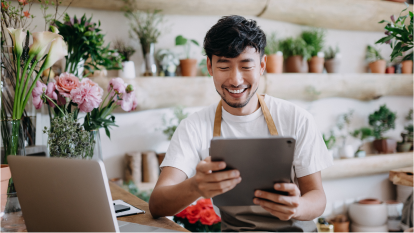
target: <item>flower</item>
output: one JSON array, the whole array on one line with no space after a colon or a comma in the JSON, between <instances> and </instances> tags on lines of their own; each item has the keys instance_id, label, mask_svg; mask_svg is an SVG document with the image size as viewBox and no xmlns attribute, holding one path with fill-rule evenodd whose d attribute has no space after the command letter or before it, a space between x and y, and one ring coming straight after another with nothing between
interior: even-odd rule
<instances>
[{"instance_id":1,"label":"flower","mask_svg":"<svg viewBox=\"0 0 414 233\"><path fill-rule=\"evenodd\" d=\"M30 14L28 10L23 12L25 17L28 18L30 18Z\"/></svg>"},{"instance_id":2,"label":"flower","mask_svg":"<svg viewBox=\"0 0 414 233\"><path fill-rule=\"evenodd\" d=\"M46 96L47 96L52 99L57 101L58 100L58 96L56 92L56 85L54 81L52 81L48 83L46 91ZM50 107L54 108L55 106L55 104L51 101L49 99L47 100L50 106Z\"/></svg>"},{"instance_id":3,"label":"flower","mask_svg":"<svg viewBox=\"0 0 414 233\"><path fill-rule=\"evenodd\" d=\"M111 91L111 92L110 96L114 96L116 94L121 94L125 93L126 89L125 84L122 78L114 78L110 80L108 88L108 92ZM112 88L112 92L111 90Z\"/></svg>"},{"instance_id":4,"label":"flower","mask_svg":"<svg viewBox=\"0 0 414 233\"><path fill-rule=\"evenodd\" d=\"M134 98L132 105L132 107L130 111L128 112L136 110L137 106L138 106L138 102L136 98Z\"/></svg>"},{"instance_id":5,"label":"flower","mask_svg":"<svg viewBox=\"0 0 414 233\"><path fill-rule=\"evenodd\" d=\"M47 31L43 31L45 32L34 32L32 33L33 39L33 43L30 47L29 54L29 56L36 56L37 61L41 60L47 48L49 43L56 39L56 38L61 37L59 34Z\"/></svg>"},{"instance_id":6,"label":"flower","mask_svg":"<svg viewBox=\"0 0 414 233\"><path fill-rule=\"evenodd\" d=\"M33 100L32 98L33 105L34 105L36 109L40 109L42 106L43 102L41 96L42 98L42 94L46 91L46 85L39 81L36 82L36 87L33 89L32 94Z\"/></svg>"},{"instance_id":7,"label":"flower","mask_svg":"<svg viewBox=\"0 0 414 233\"><path fill-rule=\"evenodd\" d=\"M2 10L6 11L7 9L8 11L9 5L7 3L3 3L2 1L1 6Z\"/></svg>"},{"instance_id":8,"label":"flower","mask_svg":"<svg viewBox=\"0 0 414 233\"><path fill-rule=\"evenodd\" d=\"M216 222L217 218L217 216L213 208L207 208L203 210L202 210L200 214L200 222L205 225L212 225Z\"/></svg>"},{"instance_id":9,"label":"flower","mask_svg":"<svg viewBox=\"0 0 414 233\"><path fill-rule=\"evenodd\" d=\"M186 208L180 212L174 216L181 218L186 218L187 214L187 208Z\"/></svg>"},{"instance_id":10,"label":"flower","mask_svg":"<svg viewBox=\"0 0 414 233\"><path fill-rule=\"evenodd\" d=\"M72 90L71 93L72 102L77 103L79 107L80 111L87 113L92 111L95 108L99 107L99 105L102 101L102 96L103 90L98 85L94 85L92 86L89 82L85 82L78 86L79 87Z\"/></svg>"},{"instance_id":11,"label":"flower","mask_svg":"<svg viewBox=\"0 0 414 233\"><path fill-rule=\"evenodd\" d=\"M29 4L28 3L28 1L26 0L18 0L19 4L24 6L25 5Z\"/></svg>"},{"instance_id":12,"label":"flower","mask_svg":"<svg viewBox=\"0 0 414 233\"><path fill-rule=\"evenodd\" d=\"M395 16L393 15L391 15L390 18L393 23L395 23Z\"/></svg>"},{"instance_id":13,"label":"flower","mask_svg":"<svg viewBox=\"0 0 414 233\"><path fill-rule=\"evenodd\" d=\"M99 94L102 99L102 97L104 92L102 88L99 85L88 78L82 78L81 83L80 81L80 85L84 85L89 84L91 86L97 86L99 89Z\"/></svg>"},{"instance_id":14,"label":"flower","mask_svg":"<svg viewBox=\"0 0 414 233\"><path fill-rule=\"evenodd\" d=\"M56 82L56 89L58 90L59 94L65 97L70 97L71 95L71 91L79 86L79 79L75 75L65 72L59 76L55 78Z\"/></svg>"},{"instance_id":15,"label":"flower","mask_svg":"<svg viewBox=\"0 0 414 233\"><path fill-rule=\"evenodd\" d=\"M186 208L187 210L187 218L189 222L189 223L193 224L197 222L200 218L200 214L201 210L198 205L193 205Z\"/></svg>"},{"instance_id":16,"label":"flower","mask_svg":"<svg viewBox=\"0 0 414 233\"><path fill-rule=\"evenodd\" d=\"M23 49L23 42L26 33L24 33L22 28L15 29L13 28L7 28L8 31L12 38L13 42L15 55L18 57L20 57L22 53Z\"/></svg>"},{"instance_id":17,"label":"flower","mask_svg":"<svg viewBox=\"0 0 414 233\"><path fill-rule=\"evenodd\" d=\"M42 67L44 69L46 69L50 67L57 61L63 58L67 55L68 55L67 46L62 37L59 37L52 41L49 52Z\"/></svg>"},{"instance_id":18,"label":"flower","mask_svg":"<svg viewBox=\"0 0 414 233\"><path fill-rule=\"evenodd\" d=\"M133 110L134 101L135 93L133 90L132 92L123 94L123 95L122 99L117 102L118 106L119 104L123 110L129 112ZM137 104L136 102L135 104ZM136 106L135 107L136 109Z\"/></svg>"}]
</instances>

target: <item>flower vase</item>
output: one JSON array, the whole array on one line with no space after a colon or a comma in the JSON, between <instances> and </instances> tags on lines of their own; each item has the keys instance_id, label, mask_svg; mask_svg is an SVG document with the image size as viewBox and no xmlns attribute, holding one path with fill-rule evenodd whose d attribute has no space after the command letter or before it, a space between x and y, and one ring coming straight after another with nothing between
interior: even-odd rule
<instances>
[{"instance_id":1,"label":"flower vase","mask_svg":"<svg viewBox=\"0 0 414 233\"><path fill-rule=\"evenodd\" d=\"M13 193L9 193L2 195L1 199L7 200L6 201L4 208L5 209L2 209L0 214L1 216L1 226L0 231L3 232L22 232L27 231L25 223L22 214L21 206L20 205L17 194L15 192Z\"/></svg>"},{"instance_id":2,"label":"flower vase","mask_svg":"<svg viewBox=\"0 0 414 233\"><path fill-rule=\"evenodd\" d=\"M4 150L5 151L4 158L2 158L2 164L8 164L8 162L7 157L11 155L20 155L24 156L26 154L25 151L25 143L24 136L25 136L22 125L20 119L16 120L12 119L8 119L2 121L1 129L2 139Z\"/></svg>"},{"instance_id":3,"label":"flower vase","mask_svg":"<svg viewBox=\"0 0 414 233\"><path fill-rule=\"evenodd\" d=\"M95 130L93 130L89 131L90 135L90 149L86 152L89 154L85 157L87 157L87 159L98 160L103 161L101 146L101 142L99 129Z\"/></svg>"},{"instance_id":4,"label":"flower vase","mask_svg":"<svg viewBox=\"0 0 414 233\"><path fill-rule=\"evenodd\" d=\"M154 52L155 48L155 44L154 43L150 43L148 44L141 44L144 58L145 62L145 74L144 72L143 76L156 76L157 72L157 66L155 62Z\"/></svg>"}]
</instances>

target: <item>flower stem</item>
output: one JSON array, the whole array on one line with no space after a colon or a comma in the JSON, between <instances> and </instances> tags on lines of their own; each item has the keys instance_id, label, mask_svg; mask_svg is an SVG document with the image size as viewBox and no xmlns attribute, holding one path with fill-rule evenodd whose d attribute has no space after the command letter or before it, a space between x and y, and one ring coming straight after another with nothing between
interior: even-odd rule
<instances>
[{"instance_id":1,"label":"flower stem","mask_svg":"<svg viewBox=\"0 0 414 233\"><path fill-rule=\"evenodd\" d=\"M105 102L108 96L109 96L113 89L113 87L111 87L110 91L108 93L105 98L102 102L100 107L99 110L103 107L103 105Z\"/></svg>"},{"instance_id":2,"label":"flower stem","mask_svg":"<svg viewBox=\"0 0 414 233\"><path fill-rule=\"evenodd\" d=\"M52 100L54 99L52 99L43 93L43 97L47 98L49 101L50 101L61 111L63 115L66 115L63 111L57 104L57 103Z\"/></svg>"},{"instance_id":3,"label":"flower stem","mask_svg":"<svg viewBox=\"0 0 414 233\"><path fill-rule=\"evenodd\" d=\"M19 98L18 91L20 87L20 56L16 56L17 67L15 68L17 69L16 76L16 85L14 101L13 108L13 113L12 117L13 119L17 119L18 112L19 106Z\"/></svg>"},{"instance_id":4,"label":"flower stem","mask_svg":"<svg viewBox=\"0 0 414 233\"><path fill-rule=\"evenodd\" d=\"M26 95L24 100L23 105L24 106L26 105L29 98L29 96L32 92L34 88L37 81L45 69L43 64L39 71L29 90ZM45 62L44 64L46 64Z\"/></svg>"},{"instance_id":5,"label":"flower stem","mask_svg":"<svg viewBox=\"0 0 414 233\"><path fill-rule=\"evenodd\" d=\"M23 98L26 92L29 81L32 74L34 70L36 65L37 65L38 61L36 60L32 65L32 66L30 70L25 83L24 88L19 95L20 96L21 96L22 101L23 99ZM25 105L24 104L21 110L21 113L19 114L22 114L24 110ZM22 84L21 87L20 89L22 89Z\"/></svg>"}]
</instances>

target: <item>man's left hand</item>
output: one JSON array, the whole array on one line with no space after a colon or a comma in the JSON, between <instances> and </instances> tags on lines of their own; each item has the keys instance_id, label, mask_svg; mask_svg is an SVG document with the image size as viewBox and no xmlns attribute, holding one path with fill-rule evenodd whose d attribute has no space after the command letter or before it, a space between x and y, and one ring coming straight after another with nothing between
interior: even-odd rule
<instances>
[{"instance_id":1,"label":"man's left hand","mask_svg":"<svg viewBox=\"0 0 414 233\"><path fill-rule=\"evenodd\" d=\"M256 204L261 206L267 211L281 220L286 221L296 217L297 215L298 209L300 205L300 191L296 184L290 183L278 183L274 185L274 189L278 191L283 191L288 193L288 195L282 195L259 190L256 190L254 194L255 196L253 202Z\"/></svg>"}]
</instances>

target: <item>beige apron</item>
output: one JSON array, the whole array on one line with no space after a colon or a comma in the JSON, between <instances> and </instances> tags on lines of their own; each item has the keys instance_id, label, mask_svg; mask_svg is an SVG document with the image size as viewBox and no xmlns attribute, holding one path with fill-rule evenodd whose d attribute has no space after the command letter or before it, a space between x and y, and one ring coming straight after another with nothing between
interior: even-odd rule
<instances>
[{"instance_id":1,"label":"beige apron","mask_svg":"<svg viewBox=\"0 0 414 233\"><path fill-rule=\"evenodd\" d=\"M301 232L303 231L308 232L315 232L317 231L315 223L312 221L302 221L294 220L282 221L265 210L261 206L255 205L250 206L231 206L219 207L222 221L221 226L221 231L270 231L274 232L278 231ZM278 132L275 125L269 110L262 96L257 94L267 125L271 135L277 136ZM213 138L221 136L222 105L221 100L217 107L214 124Z\"/></svg>"}]
</instances>

